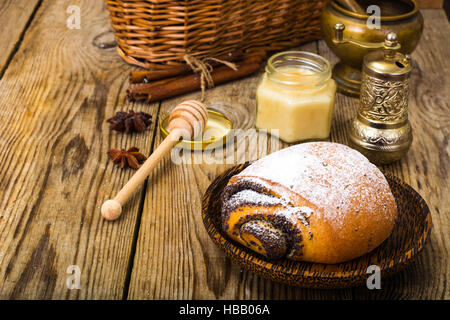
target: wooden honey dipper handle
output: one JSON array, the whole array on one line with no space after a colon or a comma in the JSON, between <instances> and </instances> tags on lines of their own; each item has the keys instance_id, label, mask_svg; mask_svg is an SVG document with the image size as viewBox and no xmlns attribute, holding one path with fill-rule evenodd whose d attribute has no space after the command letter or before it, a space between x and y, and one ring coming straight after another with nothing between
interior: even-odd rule
<instances>
[{"instance_id":1,"label":"wooden honey dipper handle","mask_svg":"<svg viewBox=\"0 0 450 320\"><path fill-rule=\"evenodd\" d=\"M163 158L165 154L169 152L174 145L178 143L180 138L191 139L198 137L204 131L208 117L205 105L200 102L193 100L180 103L171 113L169 119L169 127L170 133L146 161L142 165L138 170L118 193L114 198L104 202L101 208L101 212L103 217L108 220L116 220L120 215L122 211L122 206L126 203L145 180L159 161Z\"/></svg>"}]
</instances>

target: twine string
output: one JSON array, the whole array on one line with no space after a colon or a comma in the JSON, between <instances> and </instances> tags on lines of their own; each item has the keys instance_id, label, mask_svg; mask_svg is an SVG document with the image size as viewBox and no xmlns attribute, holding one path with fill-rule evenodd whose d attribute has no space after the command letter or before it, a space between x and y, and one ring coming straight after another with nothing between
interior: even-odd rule
<instances>
[{"instance_id":1,"label":"twine string","mask_svg":"<svg viewBox=\"0 0 450 320\"><path fill-rule=\"evenodd\" d=\"M211 73L213 69L212 65L207 61L214 61L227 66L236 71L238 67L233 62L226 61L211 57L207 57L203 59L199 59L189 54L185 54L183 58L191 69L196 73L200 73L201 95L201 100L203 103L205 94L206 88L210 88L214 87L214 82Z\"/></svg>"}]
</instances>

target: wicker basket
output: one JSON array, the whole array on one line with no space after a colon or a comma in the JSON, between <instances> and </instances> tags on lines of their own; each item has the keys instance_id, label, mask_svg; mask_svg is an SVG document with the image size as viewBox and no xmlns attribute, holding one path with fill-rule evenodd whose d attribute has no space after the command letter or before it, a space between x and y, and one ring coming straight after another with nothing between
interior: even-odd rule
<instances>
[{"instance_id":1,"label":"wicker basket","mask_svg":"<svg viewBox=\"0 0 450 320\"><path fill-rule=\"evenodd\" d=\"M185 54L190 54L198 57L215 56L239 49L268 51L293 47L320 37L320 27L319 22L321 10L326 0L134 0L105 0L108 7L120 54L127 62L145 68L156 68L181 62Z\"/></svg>"}]
</instances>

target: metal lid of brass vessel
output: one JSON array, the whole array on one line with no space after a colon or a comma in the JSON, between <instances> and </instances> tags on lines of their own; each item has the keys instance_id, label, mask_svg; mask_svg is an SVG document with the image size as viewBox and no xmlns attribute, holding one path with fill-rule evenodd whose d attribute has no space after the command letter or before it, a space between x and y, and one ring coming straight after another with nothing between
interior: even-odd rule
<instances>
[{"instance_id":1,"label":"metal lid of brass vessel","mask_svg":"<svg viewBox=\"0 0 450 320\"><path fill-rule=\"evenodd\" d=\"M330 49L341 59L333 68L333 78L337 81L339 92L353 96L359 96L361 83L363 59L368 53L383 47L383 42L387 33L395 32L401 45L400 53L411 54L416 47L421 37L423 26L423 18L415 0L355 0L368 14L354 12L343 7L334 0L328 1L322 12L321 23L323 38ZM346 27L341 30L336 30L337 23ZM375 7L379 9L379 13L372 11ZM374 24L377 20L378 24Z\"/></svg>"}]
</instances>

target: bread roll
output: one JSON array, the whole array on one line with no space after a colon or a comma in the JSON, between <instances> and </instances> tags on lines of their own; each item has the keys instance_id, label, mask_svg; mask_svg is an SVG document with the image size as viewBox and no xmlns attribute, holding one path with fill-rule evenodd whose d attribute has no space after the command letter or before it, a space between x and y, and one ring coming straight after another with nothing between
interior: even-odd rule
<instances>
[{"instance_id":1,"label":"bread roll","mask_svg":"<svg viewBox=\"0 0 450 320\"><path fill-rule=\"evenodd\" d=\"M370 251L382 243L391 234L397 214L395 201L387 181L381 171L359 152L341 144L326 142L313 142L296 145L271 154L255 162L230 179L222 194L222 227L229 237L270 259L278 259L282 258L330 264L343 262L360 256Z\"/></svg>"}]
</instances>

